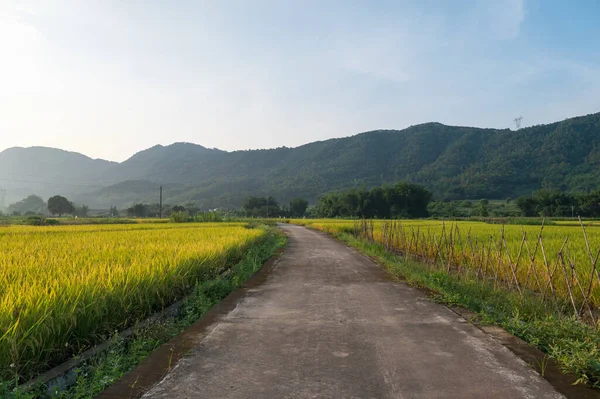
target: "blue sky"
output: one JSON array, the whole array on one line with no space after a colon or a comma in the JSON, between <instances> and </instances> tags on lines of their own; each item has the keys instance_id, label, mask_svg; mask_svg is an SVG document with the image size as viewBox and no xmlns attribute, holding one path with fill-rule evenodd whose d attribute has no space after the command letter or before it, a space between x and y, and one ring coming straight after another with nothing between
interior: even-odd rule
<instances>
[{"instance_id":1,"label":"blue sky","mask_svg":"<svg viewBox=\"0 0 600 399\"><path fill-rule=\"evenodd\" d=\"M118 161L152 145L186 141L228 150L290 146L382 128L397 129L431 121L457 125L504 128L512 126L512 118L522 114L524 127L600 111L600 1L505 0L339 1L172 1L114 0L92 1L68 0L0 1L0 148L38 145L51 146Z\"/></svg>"}]
</instances>

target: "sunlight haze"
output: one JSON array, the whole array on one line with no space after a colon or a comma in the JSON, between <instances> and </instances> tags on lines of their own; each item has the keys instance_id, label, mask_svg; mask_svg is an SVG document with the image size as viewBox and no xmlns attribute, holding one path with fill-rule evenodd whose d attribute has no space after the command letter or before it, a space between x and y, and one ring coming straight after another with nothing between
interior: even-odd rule
<instances>
[{"instance_id":1,"label":"sunlight haze","mask_svg":"<svg viewBox=\"0 0 600 399\"><path fill-rule=\"evenodd\" d=\"M80 152L94 158L122 161L138 151L156 145L183 141L228 150L290 146L377 129L397 129L432 121L454 125L511 128L513 118L522 114L524 126L551 122L600 110L600 26L600 5L595 1L579 1L576 9L566 2L534 0L462 1L380 1L375 7L371 2L321 1L172 1L0 1L0 150L15 146L49 146Z\"/></svg>"}]
</instances>

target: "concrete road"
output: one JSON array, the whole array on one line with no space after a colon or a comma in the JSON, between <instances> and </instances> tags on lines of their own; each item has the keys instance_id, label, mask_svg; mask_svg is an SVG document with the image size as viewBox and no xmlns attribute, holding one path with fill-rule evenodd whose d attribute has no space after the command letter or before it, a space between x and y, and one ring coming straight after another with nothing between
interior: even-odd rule
<instances>
[{"instance_id":1,"label":"concrete road","mask_svg":"<svg viewBox=\"0 0 600 399\"><path fill-rule=\"evenodd\" d=\"M371 261L340 243L321 234L301 227L284 225L284 229L289 236L289 245L266 281L251 291L232 312L214 326L205 339L144 397L149 398L374 398L557 398L563 397L533 370L504 347L445 307L428 301L420 292L402 283L393 282Z\"/></svg>"}]
</instances>

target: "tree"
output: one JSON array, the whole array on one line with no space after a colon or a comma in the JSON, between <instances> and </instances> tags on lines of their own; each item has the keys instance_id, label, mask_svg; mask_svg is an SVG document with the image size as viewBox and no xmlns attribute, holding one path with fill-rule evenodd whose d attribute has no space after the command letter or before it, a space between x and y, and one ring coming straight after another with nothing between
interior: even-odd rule
<instances>
[{"instance_id":1,"label":"tree","mask_svg":"<svg viewBox=\"0 0 600 399\"><path fill-rule=\"evenodd\" d=\"M148 213L149 208L148 205L144 204L134 204L134 205L128 208L127 211L128 216L133 217L146 217Z\"/></svg>"},{"instance_id":2,"label":"tree","mask_svg":"<svg viewBox=\"0 0 600 399\"><path fill-rule=\"evenodd\" d=\"M536 200L532 197L519 197L516 201L516 205L522 211L523 216L530 217L537 216L537 210L538 204Z\"/></svg>"},{"instance_id":3,"label":"tree","mask_svg":"<svg viewBox=\"0 0 600 399\"><path fill-rule=\"evenodd\" d=\"M115 206L111 206L109 212L109 217L114 218L118 218L120 215L118 210Z\"/></svg>"},{"instance_id":4,"label":"tree","mask_svg":"<svg viewBox=\"0 0 600 399\"><path fill-rule=\"evenodd\" d=\"M594 199L597 194L593 192L588 194L582 193L575 195L566 193L556 190L550 190L542 189L535 192L529 197L522 197L517 199L516 204L525 216L540 216L544 217L561 216L570 216L577 208L577 212L583 216L594 216L594 203L598 204L597 199Z\"/></svg>"},{"instance_id":5,"label":"tree","mask_svg":"<svg viewBox=\"0 0 600 399\"><path fill-rule=\"evenodd\" d=\"M198 207L197 206L195 201L188 201L185 206L186 209L189 214L193 217L194 217L200 212L200 208Z\"/></svg>"},{"instance_id":6,"label":"tree","mask_svg":"<svg viewBox=\"0 0 600 399\"><path fill-rule=\"evenodd\" d=\"M338 195L334 193L326 194L320 198L315 208L315 214L319 217L329 218L336 217L341 215L340 203Z\"/></svg>"},{"instance_id":7,"label":"tree","mask_svg":"<svg viewBox=\"0 0 600 399\"><path fill-rule=\"evenodd\" d=\"M578 211L580 213L584 216L596 217L600 216L600 190L589 193L590 194L584 193L577 195L576 199Z\"/></svg>"},{"instance_id":8,"label":"tree","mask_svg":"<svg viewBox=\"0 0 600 399\"><path fill-rule=\"evenodd\" d=\"M151 203L153 204L148 204L145 212L145 217L159 217L161 214L161 208L160 203ZM165 204L163 204L162 209L162 213L164 217L168 206Z\"/></svg>"},{"instance_id":9,"label":"tree","mask_svg":"<svg viewBox=\"0 0 600 399\"><path fill-rule=\"evenodd\" d=\"M52 215L57 215L60 217L65 214L72 214L75 210L74 204L65 197L58 195L51 197L48 201L48 209Z\"/></svg>"},{"instance_id":10,"label":"tree","mask_svg":"<svg viewBox=\"0 0 600 399\"><path fill-rule=\"evenodd\" d=\"M87 217L89 212L89 208L87 205L83 205L80 207L76 207L75 212L75 214L79 217Z\"/></svg>"},{"instance_id":11,"label":"tree","mask_svg":"<svg viewBox=\"0 0 600 399\"><path fill-rule=\"evenodd\" d=\"M171 210L172 213L185 212L186 210L186 208L184 206L180 205L175 205Z\"/></svg>"},{"instance_id":12,"label":"tree","mask_svg":"<svg viewBox=\"0 0 600 399\"><path fill-rule=\"evenodd\" d=\"M246 199L243 205L243 208L247 216L256 217L276 217L280 216L282 212L278 205L278 201L274 198L270 196L266 198L264 197L255 197L251 196Z\"/></svg>"},{"instance_id":13,"label":"tree","mask_svg":"<svg viewBox=\"0 0 600 399\"><path fill-rule=\"evenodd\" d=\"M366 217L389 218L390 216L390 211L386 196L386 190L381 187L375 187L369 192L368 199L367 213Z\"/></svg>"},{"instance_id":14,"label":"tree","mask_svg":"<svg viewBox=\"0 0 600 399\"><path fill-rule=\"evenodd\" d=\"M476 211L478 216L487 217L489 216L489 210L488 208L489 204L489 200L485 199L481 199L483 200L480 200L477 206Z\"/></svg>"},{"instance_id":15,"label":"tree","mask_svg":"<svg viewBox=\"0 0 600 399\"><path fill-rule=\"evenodd\" d=\"M295 217L300 217L304 216L305 213L308 206L308 201L302 198L295 198L291 200L289 204L289 208L290 216Z\"/></svg>"},{"instance_id":16,"label":"tree","mask_svg":"<svg viewBox=\"0 0 600 399\"><path fill-rule=\"evenodd\" d=\"M573 194L566 193L554 190L538 190L530 196L521 197L516 200L516 204L519 208L524 216L533 216L550 217L573 216L577 215L587 217L600 217L600 190L588 192L580 192Z\"/></svg>"},{"instance_id":17,"label":"tree","mask_svg":"<svg viewBox=\"0 0 600 399\"><path fill-rule=\"evenodd\" d=\"M29 213L30 214L43 214L46 208L46 204L41 197L35 195L31 195L27 197L16 203L9 205L8 210L9 213L17 212L21 214Z\"/></svg>"},{"instance_id":18,"label":"tree","mask_svg":"<svg viewBox=\"0 0 600 399\"><path fill-rule=\"evenodd\" d=\"M433 194L421 186L414 184L401 182L388 189L389 205L390 203L392 217L427 217L428 215L427 206L431 200Z\"/></svg>"},{"instance_id":19,"label":"tree","mask_svg":"<svg viewBox=\"0 0 600 399\"><path fill-rule=\"evenodd\" d=\"M365 189L344 191L339 193L329 193L320 198L315 208L315 213L320 217L359 217L370 218L377 217L381 218L396 217L402 217L415 218L428 216L428 205L431 199L432 195L429 191L418 185L400 182L394 186L375 187L369 191Z\"/></svg>"},{"instance_id":20,"label":"tree","mask_svg":"<svg viewBox=\"0 0 600 399\"><path fill-rule=\"evenodd\" d=\"M263 207L267 206L267 199L263 197L257 197L251 196L246 199L243 205L243 208L249 216L253 216L253 214Z\"/></svg>"}]
</instances>

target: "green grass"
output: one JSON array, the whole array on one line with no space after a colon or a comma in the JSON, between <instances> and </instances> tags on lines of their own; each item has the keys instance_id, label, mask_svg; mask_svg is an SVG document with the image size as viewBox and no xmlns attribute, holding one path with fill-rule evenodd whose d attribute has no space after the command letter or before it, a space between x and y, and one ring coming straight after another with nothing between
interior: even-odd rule
<instances>
[{"instance_id":1,"label":"green grass","mask_svg":"<svg viewBox=\"0 0 600 399\"><path fill-rule=\"evenodd\" d=\"M108 352L92 359L78 368L76 384L66 391L53 393L49 398L76 399L92 398L105 389L134 367L161 345L166 342L199 319L209 310L235 289L241 286L254 274L259 270L265 261L286 243L286 237L275 229L269 227L269 232L261 243L253 246L246 252L241 261L236 264L228 271L216 279L198 283L193 291L186 299L177 317L168 318L139 331L127 340L115 338L116 342ZM13 399L31 399L39 397L48 397L41 394L43 387L35 392L26 392L15 386L15 381L0 381L0 398Z\"/></svg>"},{"instance_id":2,"label":"green grass","mask_svg":"<svg viewBox=\"0 0 600 399\"><path fill-rule=\"evenodd\" d=\"M333 233L334 236L377 261L391 275L414 286L428 289L435 300L448 305L458 305L471 309L479 315L480 323L498 325L546 353L548 357L554 359L565 372L572 372L578 377L578 381L600 390L600 332L578 321L571 314L567 302L560 306L543 301L537 296L531 293L525 293L522 297L515 292L495 288L491 285L471 277L460 274L451 274L428 265L399 257L385 250L382 245L369 243L359 239L348 233Z\"/></svg>"}]
</instances>

